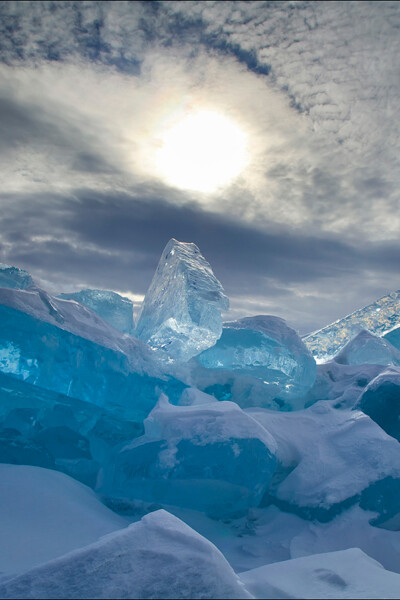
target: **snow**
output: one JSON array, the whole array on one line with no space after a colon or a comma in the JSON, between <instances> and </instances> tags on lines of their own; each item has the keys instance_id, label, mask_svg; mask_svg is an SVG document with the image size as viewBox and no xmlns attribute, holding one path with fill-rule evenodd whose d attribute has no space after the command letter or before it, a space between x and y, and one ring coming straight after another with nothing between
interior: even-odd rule
<instances>
[{"instance_id":1,"label":"snow","mask_svg":"<svg viewBox=\"0 0 400 600\"><path fill-rule=\"evenodd\" d=\"M400 587L400 575L384 569L381 564L368 556L358 548L351 548L346 550L321 554L314 554L309 556L276 563L248 571L239 575L247 588L256 598L335 598L339 599L350 598L398 598Z\"/></svg>"},{"instance_id":2,"label":"snow","mask_svg":"<svg viewBox=\"0 0 400 600\"><path fill-rule=\"evenodd\" d=\"M127 521L104 506L89 488L64 474L51 470L33 466L0 464L0 529L1 533L0 554L0 575L22 572L85 545L92 543L104 535L127 526Z\"/></svg>"},{"instance_id":3,"label":"snow","mask_svg":"<svg viewBox=\"0 0 400 600\"><path fill-rule=\"evenodd\" d=\"M287 508L295 511L307 508L312 509L313 518L327 519L334 516L336 511L326 512L336 506L336 510L341 510L340 504L355 497L372 484L388 477L398 480L400 476L400 444L389 436L366 415L360 411L336 410L327 402L321 401L305 410L289 413L284 413L258 408L247 409L245 412L257 420L272 434L278 446L276 455L285 476L273 495L276 499L287 503Z\"/></svg>"},{"instance_id":4,"label":"snow","mask_svg":"<svg viewBox=\"0 0 400 600\"><path fill-rule=\"evenodd\" d=\"M172 406L164 395L144 422L145 435L117 449L109 463L105 465L99 490L107 496L141 500L196 509L219 519L247 511L250 506L258 506L276 468L275 450L276 446L274 439L252 417L247 415L233 402L220 402L189 406ZM255 467L249 470L249 463Z\"/></svg>"},{"instance_id":5,"label":"snow","mask_svg":"<svg viewBox=\"0 0 400 600\"><path fill-rule=\"evenodd\" d=\"M129 527L106 536L99 541L27 572L0 585L0 598L192 598L251 598L227 561L214 545L177 518L162 509L149 514Z\"/></svg>"}]
</instances>

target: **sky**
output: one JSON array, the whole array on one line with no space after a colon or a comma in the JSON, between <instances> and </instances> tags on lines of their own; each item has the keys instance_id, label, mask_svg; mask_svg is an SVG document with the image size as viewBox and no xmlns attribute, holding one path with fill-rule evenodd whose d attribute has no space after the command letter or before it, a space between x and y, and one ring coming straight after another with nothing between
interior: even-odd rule
<instances>
[{"instance_id":1,"label":"sky","mask_svg":"<svg viewBox=\"0 0 400 600\"><path fill-rule=\"evenodd\" d=\"M204 2L61 2L0 2L0 261L27 269L41 286L53 293L89 288L111 289L133 298L137 307L148 287L162 251L170 238L197 244L224 287L231 306L227 320L261 313L281 316L302 335L323 326L400 287L400 163L400 2Z\"/></svg>"}]
</instances>

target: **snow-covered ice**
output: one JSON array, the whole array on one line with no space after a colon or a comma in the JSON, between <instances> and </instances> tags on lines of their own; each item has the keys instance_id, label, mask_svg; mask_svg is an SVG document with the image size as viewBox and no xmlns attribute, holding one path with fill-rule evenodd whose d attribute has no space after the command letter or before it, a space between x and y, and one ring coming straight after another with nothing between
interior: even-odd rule
<instances>
[{"instance_id":1,"label":"snow-covered ice","mask_svg":"<svg viewBox=\"0 0 400 600\"><path fill-rule=\"evenodd\" d=\"M252 598L219 550L211 543L177 518L162 509L148 515L126 528L106 536L99 541L31 570L0 585L0 598L146 598Z\"/></svg>"},{"instance_id":2,"label":"snow-covered ice","mask_svg":"<svg viewBox=\"0 0 400 600\"><path fill-rule=\"evenodd\" d=\"M234 403L227 401L188 406L172 406L164 395L144 422L145 434L117 451L105 469L100 490L103 494L112 497L124 497L200 510L211 516L222 518L245 512L252 506L258 505L271 479L276 467L275 451L277 446L271 435L255 420L244 412Z\"/></svg>"},{"instance_id":3,"label":"snow-covered ice","mask_svg":"<svg viewBox=\"0 0 400 600\"><path fill-rule=\"evenodd\" d=\"M346 550L313 555L276 563L248 571L240 575L241 579L255 598L302 599L332 598L337 599L398 598L400 587L400 575L386 570L379 563L368 556L358 548L351 548Z\"/></svg>"}]
</instances>

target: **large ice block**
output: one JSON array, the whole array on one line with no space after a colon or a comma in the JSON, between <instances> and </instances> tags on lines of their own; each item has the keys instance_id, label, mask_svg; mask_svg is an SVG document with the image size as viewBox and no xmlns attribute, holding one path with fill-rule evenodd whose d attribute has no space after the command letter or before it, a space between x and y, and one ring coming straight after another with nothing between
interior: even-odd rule
<instances>
[{"instance_id":1,"label":"large ice block","mask_svg":"<svg viewBox=\"0 0 400 600\"><path fill-rule=\"evenodd\" d=\"M400 352L389 342L385 339L372 334L368 330L363 330L346 344L340 352L335 357L336 363L351 365L370 364L393 365L400 365Z\"/></svg>"},{"instance_id":2,"label":"large ice block","mask_svg":"<svg viewBox=\"0 0 400 600\"><path fill-rule=\"evenodd\" d=\"M316 373L316 362L295 331L286 325L283 319L266 315L244 318L237 321L224 323L222 335L214 346L202 352L197 358L198 363L210 371L209 376L215 375L216 382L224 394L230 393L230 398L238 402L241 406L260 405L269 405L272 399L279 398L282 404L286 404L286 409L304 407L299 400L314 384ZM212 393L213 388L209 385L205 391ZM204 379L206 375L199 373L200 378ZM259 385L254 385L254 380L258 380Z\"/></svg>"},{"instance_id":3,"label":"large ice block","mask_svg":"<svg viewBox=\"0 0 400 600\"><path fill-rule=\"evenodd\" d=\"M359 410L336 410L327 402L321 401L305 410L285 413L259 408L252 408L245 411L267 428L277 442L277 454L278 466L276 475L263 501L262 505L275 504L283 510L293 512L304 518L327 522L352 505L359 504L364 510L373 511L371 524L395 529L399 527L400 503L400 444L386 433L370 418Z\"/></svg>"},{"instance_id":4,"label":"large ice block","mask_svg":"<svg viewBox=\"0 0 400 600\"><path fill-rule=\"evenodd\" d=\"M17 267L12 266L0 263L0 287L15 289L25 289L35 286L34 282L30 274L26 271Z\"/></svg>"},{"instance_id":5,"label":"large ice block","mask_svg":"<svg viewBox=\"0 0 400 600\"><path fill-rule=\"evenodd\" d=\"M162 350L170 358L185 361L213 345L222 333L222 322L221 311L226 310L229 304L221 285L214 275L211 267L194 243L185 243L171 238L163 252L155 274L146 295L139 313L135 335L156 349Z\"/></svg>"},{"instance_id":6,"label":"large ice block","mask_svg":"<svg viewBox=\"0 0 400 600\"><path fill-rule=\"evenodd\" d=\"M128 353L105 346L65 330L66 321L58 326L11 307L0 304L0 371L4 373L40 387L100 406L106 406L116 414L140 420L146 417L157 401L160 391L164 391L177 401L186 386L173 378L164 376L155 363L146 355L150 352L142 342L129 337L129 344L126 348ZM73 301L59 300L60 303L71 303L92 314L89 310ZM113 338L108 338L104 341L112 344ZM105 326L104 321L97 317Z\"/></svg>"},{"instance_id":7,"label":"large ice block","mask_svg":"<svg viewBox=\"0 0 400 600\"><path fill-rule=\"evenodd\" d=\"M108 459L113 447L122 442L126 443L143 434L143 427L141 419L129 418L128 411L115 410L115 406L103 407L58 393L0 373L0 463L7 463L33 465L58 470L70 475L91 487L95 485L99 467Z\"/></svg>"},{"instance_id":8,"label":"large ice block","mask_svg":"<svg viewBox=\"0 0 400 600\"><path fill-rule=\"evenodd\" d=\"M331 324L302 338L304 342L311 351L318 362L325 362L333 358L344 346L348 342L361 331L365 329L376 335L381 336L400 324L400 290L397 290L377 300L373 303L350 314L343 318L338 320Z\"/></svg>"},{"instance_id":9,"label":"large ice block","mask_svg":"<svg viewBox=\"0 0 400 600\"><path fill-rule=\"evenodd\" d=\"M0 585L0 598L50 598L59 599L80 598L84 599L103 598L174 598L179 599L194 598L252 598L220 551L210 542L179 519L163 510L158 510L125 528L105 536L98 541L35 568Z\"/></svg>"},{"instance_id":10,"label":"large ice block","mask_svg":"<svg viewBox=\"0 0 400 600\"><path fill-rule=\"evenodd\" d=\"M57 297L68 300L74 300L86 306L96 313L103 319L117 329L124 333L132 335L134 331L133 316L133 304L131 300L112 291L93 289L84 289L77 292L59 294Z\"/></svg>"},{"instance_id":11,"label":"large ice block","mask_svg":"<svg viewBox=\"0 0 400 600\"><path fill-rule=\"evenodd\" d=\"M394 437L400 442L400 368L393 367L389 367L372 380L360 396L358 403L358 408L371 417L380 427L390 435Z\"/></svg>"},{"instance_id":12,"label":"large ice block","mask_svg":"<svg viewBox=\"0 0 400 600\"><path fill-rule=\"evenodd\" d=\"M102 477L99 491L107 496L134 499L171 505L203 511L213 517L222 518L243 513L259 503L270 481L276 466L275 452L276 444L271 435L251 417L245 414L235 403L223 402L189 406L172 406L164 395L144 423L146 435L119 449L110 461Z\"/></svg>"}]
</instances>

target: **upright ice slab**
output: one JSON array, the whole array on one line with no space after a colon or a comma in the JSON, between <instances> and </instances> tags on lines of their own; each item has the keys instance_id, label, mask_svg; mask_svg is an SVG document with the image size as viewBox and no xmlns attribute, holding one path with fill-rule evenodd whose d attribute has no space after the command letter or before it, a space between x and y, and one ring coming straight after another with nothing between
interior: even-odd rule
<instances>
[{"instance_id":1,"label":"upright ice slab","mask_svg":"<svg viewBox=\"0 0 400 600\"><path fill-rule=\"evenodd\" d=\"M297 405L296 399L301 398L313 385L316 374L316 362L295 331L286 325L285 321L279 317L265 316L246 317L237 321L224 323L222 335L215 345L201 353L197 358L198 362L210 372L210 378L214 375L216 383L231 395L231 399L236 401L243 407L253 405L268 405L275 397L287 404L286 408L303 408L302 404ZM209 386L205 391L213 392L213 387ZM254 386L254 380L258 380L259 385Z\"/></svg>"},{"instance_id":2,"label":"upright ice slab","mask_svg":"<svg viewBox=\"0 0 400 600\"><path fill-rule=\"evenodd\" d=\"M59 294L59 298L70 300L74 300L86 306L96 313L103 319L117 329L124 333L132 335L134 330L133 317L133 304L131 300L122 296L115 292L106 290L90 289L84 289L77 292Z\"/></svg>"},{"instance_id":3,"label":"upright ice slab","mask_svg":"<svg viewBox=\"0 0 400 600\"><path fill-rule=\"evenodd\" d=\"M110 461L101 480L100 492L110 497L136 499L203 511L211 517L222 518L246 512L250 507L258 505L271 479L276 467L275 451L276 445L271 435L251 417L245 414L234 402L212 402L208 404L185 406L172 406L164 395L144 423L146 434L127 445L125 443Z\"/></svg>"},{"instance_id":4,"label":"upright ice slab","mask_svg":"<svg viewBox=\"0 0 400 600\"><path fill-rule=\"evenodd\" d=\"M323 328L304 337L303 341L310 349L317 361L322 362L326 362L332 358L356 335L364 329L376 335L381 336L400 325L400 290L397 290L377 300L373 303L346 316Z\"/></svg>"},{"instance_id":5,"label":"upright ice slab","mask_svg":"<svg viewBox=\"0 0 400 600\"><path fill-rule=\"evenodd\" d=\"M25 289L31 287L35 285L33 280L30 274L26 271L22 269L12 266L0 263L0 287L16 289Z\"/></svg>"},{"instance_id":6,"label":"upright ice slab","mask_svg":"<svg viewBox=\"0 0 400 600\"><path fill-rule=\"evenodd\" d=\"M213 345L220 336L222 331L221 311L227 310L229 303L221 285L214 275L210 266L194 243L185 243L171 238L163 252L155 274L146 295L138 317L136 336L154 348L162 350L170 358L186 361Z\"/></svg>"}]
</instances>

